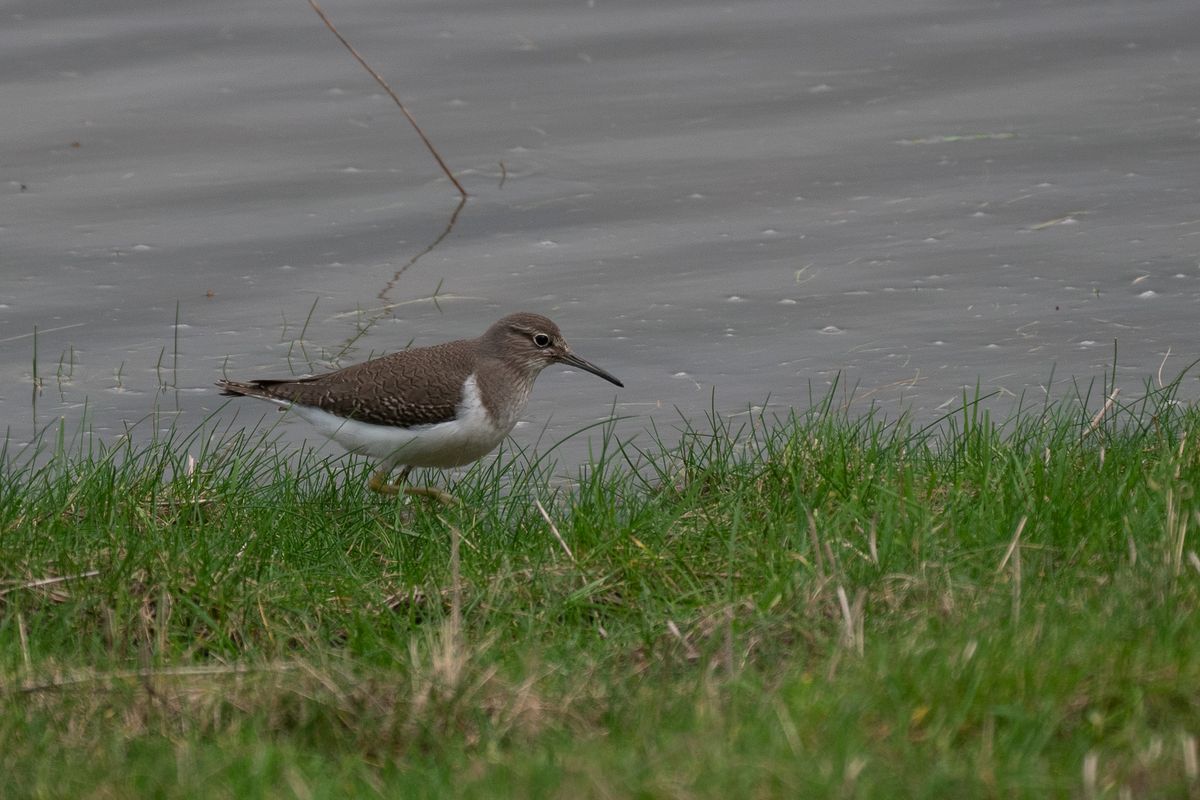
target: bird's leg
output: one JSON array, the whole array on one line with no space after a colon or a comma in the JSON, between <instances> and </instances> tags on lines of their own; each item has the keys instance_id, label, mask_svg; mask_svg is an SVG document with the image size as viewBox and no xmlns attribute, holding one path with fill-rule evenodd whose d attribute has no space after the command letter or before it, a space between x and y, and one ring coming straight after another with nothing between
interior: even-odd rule
<instances>
[{"instance_id":1,"label":"bird's leg","mask_svg":"<svg viewBox=\"0 0 1200 800\"><path fill-rule=\"evenodd\" d=\"M405 488L403 485L412 469L412 466L404 467L396 483L389 483L388 480L392 467L385 465L372 474L368 482L368 488L375 492L388 495L397 495Z\"/></svg>"},{"instance_id":2,"label":"bird's leg","mask_svg":"<svg viewBox=\"0 0 1200 800\"><path fill-rule=\"evenodd\" d=\"M438 501L445 505L461 505L460 501L452 495L434 487L413 487L404 485L413 467L407 466L401 472L396 482L388 484L390 469L382 468L376 471L369 480L368 486L372 491L389 495L395 495L402 492L409 496L417 496L430 498Z\"/></svg>"},{"instance_id":3,"label":"bird's leg","mask_svg":"<svg viewBox=\"0 0 1200 800\"><path fill-rule=\"evenodd\" d=\"M434 487L404 487L403 492L407 495L424 497L436 500L444 505L453 506L461 506L462 502L456 497L449 493Z\"/></svg>"}]
</instances>

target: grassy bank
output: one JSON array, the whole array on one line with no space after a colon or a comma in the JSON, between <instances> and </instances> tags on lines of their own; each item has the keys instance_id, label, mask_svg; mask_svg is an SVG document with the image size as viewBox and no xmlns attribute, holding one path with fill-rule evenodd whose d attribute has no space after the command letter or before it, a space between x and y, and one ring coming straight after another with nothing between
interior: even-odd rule
<instances>
[{"instance_id":1,"label":"grassy bank","mask_svg":"<svg viewBox=\"0 0 1200 800\"><path fill-rule=\"evenodd\" d=\"M713 421L690 429L671 447L621 445L611 437L576 487L553 489L544 465L511 455L473 470L455 487L462 509L367 496L364 464L280 455L248 438L182 441L7 467L0 483L0 743L6 796L165 797L549 796L554 797L1197 797L1200 721L1200 566L1192 534L1200 523L1200 413L1177 405L1168 387L1129 405L1076 402L1025 411L997 425L973 405L928 429L839 414L827 404L786 420Z\"/></svg>"}]
</instances>

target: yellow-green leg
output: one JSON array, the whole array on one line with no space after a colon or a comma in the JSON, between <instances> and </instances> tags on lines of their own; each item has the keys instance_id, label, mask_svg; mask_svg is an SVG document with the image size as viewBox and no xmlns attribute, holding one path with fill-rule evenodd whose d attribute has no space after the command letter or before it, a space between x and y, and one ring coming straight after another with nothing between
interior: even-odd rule
<instances>
[{"instance_id":1,"label":"yellow-green leg","mask_svg":"<svg viewBox=\"0 0 1200 800\"><path fill-rule=\"evenodd\" d=\"M434 499L446 505L461 505L460 501L452 495L434 487L419 487L405 486L408 476L412 470L412 466L407 466L401 472L396 482L392 483L387 482L391 469L387 467L382 468L373 473L368 482L368 488L378 493L394 496L402 492L409 496L418 496Z\"/></svg>"},{"instance_id":2,"label":"yellow-green leg","mask_svg":"<svg viewBox=\"0 0 1200 800\"><path fill-rule=\"evenodd\" d=\"M385 465L373 473L368 482L368 488L375 492L388 495L396 495L405 489L404 485L413 467L404 467L396 483L389 483L388 479L391 472L391 467Z\"/></svg>"}]
</instances>

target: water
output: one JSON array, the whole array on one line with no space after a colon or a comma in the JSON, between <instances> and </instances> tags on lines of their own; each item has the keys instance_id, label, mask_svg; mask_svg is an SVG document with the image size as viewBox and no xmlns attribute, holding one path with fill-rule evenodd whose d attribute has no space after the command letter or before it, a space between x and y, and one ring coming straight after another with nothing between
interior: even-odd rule
<instances>
[{"instance_id":1,"label":"water","mask_svg":"<svg viewBox=\"0 0 1200 800\"><path fill-rule=\"evenodd\" d=\"M458 198L393 104L302 2L81 3L31 0L0 5L0 419L17 445L59 419L109 438L158 409L157 426L273 414L246 401L222 408L213 380L301 374L418 344L475 335L501 314L524 309L550 314L579 352L625 380L625 391L582 373L551 369L541 379L517 442L564 434L617 411L622 434L710 408L803 407L838 376L888 412L933 417L967 388L1036 399L1103 375L1118 347L1118 381L1133 388L1161 367L1167 379L1200 354L1195 331L1200 273L1200 32L1193 0L1148 3L816 2L327 2L328 15L410 108L472 196L451 225ZM312 434L298 422L284 429L296 441ZM586 458L582 442L564 460Z\"/></svg>"}]
</instances>

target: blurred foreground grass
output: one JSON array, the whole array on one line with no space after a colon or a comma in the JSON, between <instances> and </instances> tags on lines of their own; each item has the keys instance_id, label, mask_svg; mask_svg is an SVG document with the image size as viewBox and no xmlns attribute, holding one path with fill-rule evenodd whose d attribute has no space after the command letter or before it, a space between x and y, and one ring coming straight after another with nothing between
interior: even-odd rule
<instances>
[{"instance_id":1,"label":"blurred foreground grass","mask_svg":"<svg viewBox=\"0 0 1200 800\"><path fill-rule=\"evenodd\" d=\"M783 420L714 418L647 447L618 442L609 431L590 469L570 489L554 488L545 463L510 455L475 467L455 487L462 510L369 496L362 463L279 453L250 436L193 434L141 447L64 452L49 460L8 455L0 481L0 753L6 797L928 797L1200 797L1200 567L1194 535L1200 524L1200 412L1177 403L1171 386L1129 404L1076 401L1018 412L998 425L973 402L930 429L837 413L830 401Z\"/></svg>"}]
</instances>

